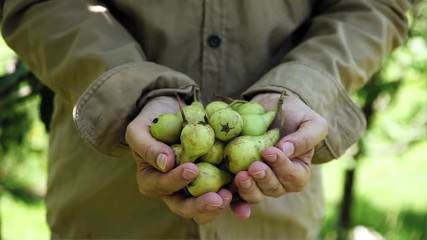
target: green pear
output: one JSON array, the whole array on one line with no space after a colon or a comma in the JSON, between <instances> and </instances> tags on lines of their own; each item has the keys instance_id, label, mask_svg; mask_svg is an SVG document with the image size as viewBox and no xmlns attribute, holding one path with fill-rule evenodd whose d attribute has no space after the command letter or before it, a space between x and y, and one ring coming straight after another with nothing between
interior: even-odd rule
<instances>
[{"instance_id":1,"label":"green pear","mask_svg":"<svg viewBox=\"0 0 427 240\"><path fill-rule=\"evenodd\" d=\"M191 104L183 107L183 103L181 97L175 91L175 95L177 99L180 111L179 111L177 115L182 119L183 124L192 123L196 123L202 121L207 122L207 118L206 113L204 106L197 98L197 92L195 88L193 86L193 100Z\"/></svg>"},{"instance_id":2,"label":"green pear","mask_svg":"<svg viewBox=\"0 0 427 240\"><path fill-rule=\"evenodd\" d=\"M183 111L187 122L190 123L196 123L202 121L207 122L206 113L202 103L197 101L195 101L190 104L191 105L184 106L182 111ZM176 115L183 121L183 117L182 116L181 111Z\"/></svg>"},{"instance_id":3,"label":"green pear","mask_svg":"<svg viewBox=\"0 0 427 240\"><path fill-rule=\"evenodd\" d=\"M212 164L204 162L200 162L196 164L199 169L199 174L196 179L186 186L185 190L190 194L195 197L197 197L203 194L210 192L216 192L220 190L224 186L232 181L232 177L231 173L225 170L222 170Z\"/></svg>"},{"instance_id":4,"label":"green pear","mask_svg":"<svg viewBox=\"0 0 427 240\"><path fill-rule=\"evenodd\" d=\"M280 132L278 128L276 128L266 132L265 134L258 136L240 136L235 138L226 144L224 151L224 160L227 167L232 173L236 173L240 171L244 171L248 169L249 165L254 162L262 159L261 155L263 151L267 148L271 146L275 146L279 140L280 136Z\"/></svg>"},{"instance_id":5,"label":"green pear","mask_svg":"<svg viewBox=\"0 0 427 240\"><path fill-rule=\"evenodd\" d=\"M265 111L264 107L260 104L256 102L245 102L245 103L238 105L235 107L234 108L238 113L242 115L245 114L263 114Z\"/></svg>"},{"instance_id":6,"label":"green pear","mask_svg":"<svg viewBox=\"0 0 427 240\"><path fill-rule=\"evenodd\" d=\"M215 139L215 134L211 126L203 121L195 123L189 123L184 126L181 132L180 138L181 142L182 152L180 159L180 163L190 162L194 162L196 159L205 154L210 150L214 143Z\"/></svg>"},{"instance_id":7,"label":"green pear","mask_svg":"<svg viewBox=\"0 0 427 240\"><path fill-rule=\"evenodd\" d=\"M235 111L230 107L226 107L218 110L213 113L209 119L209 122L213 129L215 133L215 137L222 141L227 141L232 139L236 137L241 133L243 126L243 120L239 113Z\"/></svg>"},{"instance_id":8,"label":"green pear","mask_svg":"<svg viewBox=\"0 0 427 240\"><path fill-rule=\"evenodd\" d=\"M179 142L182 125L182 118L179 118L177 115L169 113L164 113L157 116L152 122L150 126L150 131L152 136L156 139L160 141L169 145Z\"/></svg>"},{"instance_id":9,"label":"green pear","mask_svg":"<svg viewBox=\"0 0 427 240\"><path fill-rule=\"evenodd\" d=\"M210 150L199 158L200 161L207 162L216 165L221 164L223 160L224 144L223 142L218 139L215 139L214 143Z\"/></svg>"},{"instance_id":10,"label":"green pear","mask_svg":"<svg viewBox=\"0 0 427 240\"><path fill-rule=\"evenodd\" d=\"M205 111L206 111L207 116L210 117L213 113L222 108L226 108L228 105L228 103L221 101L213 101L206 105Z\"/></svg>"},{"instance_id":11,"label":"green pear","mask_svg":"<svg viewBox=\"0 0 427 240\"><path fill-rule=\"evenodd\" d=\"M243 128L241 134L241 135L258 136L263 134L267 132L268 129L273 122L275 120L277 111L269 111L262 114L243 114L241 115L243 120Z\"/></svg>"}]
</instances>

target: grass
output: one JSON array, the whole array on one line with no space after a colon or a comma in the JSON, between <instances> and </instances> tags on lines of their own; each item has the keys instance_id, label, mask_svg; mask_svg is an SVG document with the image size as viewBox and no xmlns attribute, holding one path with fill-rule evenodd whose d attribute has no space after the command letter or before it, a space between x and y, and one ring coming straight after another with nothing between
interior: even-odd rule
<instances>
[{"instance_id":1,"label":"grass","mask_svg":"<svg viewBox=\"0 0 427 240\"><path fill-rule=\"evenodd\" d=\"M42 201L32 202L31 204L17 200L8 194L3 194L0 199L1 207L1 217L2 221L1 236L4 240L46 240L50 238L48 228L45 219L45 209Z\"/></svg>"},{"instance_id":2,"label":"grass","mask_svg":"<svg viewBox=\"0 0 427 240\"><path fill-rule=\"evenodd\" d=\"M415 239L426 239L427 221L427 191L425 183L427 179L427 162L425 158L427 154L427 141L421 141L399 156L379 156L362 159L358 164L356 169L355 198L353 199L352 220L353 227L360 225L365 226L376 231L387 239L393 239L397 240L404 239L410 240ZM323 239L336 239L336 228L338 224L339 207L342 193L344 172L348 164L348 160L344 158L324 165L323 169L324 173L325 191L327 203L327 216L322 233Z\"/></svg>"}]
</instances>

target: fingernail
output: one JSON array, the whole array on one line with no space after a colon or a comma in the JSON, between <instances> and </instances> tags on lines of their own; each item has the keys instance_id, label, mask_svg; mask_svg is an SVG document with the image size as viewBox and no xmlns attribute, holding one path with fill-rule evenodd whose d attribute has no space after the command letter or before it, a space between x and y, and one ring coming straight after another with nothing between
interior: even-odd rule
<instances>
[{"instance_id":1,"label":"fingernail","mask_svg":"<svg viewBox=\"0 0 427 240\"><path fill-rule=\"evenodd\" d=\"M256 172L253 174L253 178L254 177L257 179L262 179L266 176L266 172L263 170Z\"/></svg>"},{"instance_id":2,"label":"fingernail","mask_svg":"<svg viewBox=\"0 0 427 240\"><path fill-rule=\"evenodd\" d=\"M246 189L249 189L251 185L251 180L249 179L241 182L240 181L240 186Z\"/></svg>"},{"instance_id":3,"label":"fingernail","mask_svg":"<svg viewBox=\"0 0 427 240\"><path fill-rule=\"evenodd\" d=\"M212 211L217 209L222 206L220 205L216 205L208 204L207 203L206 208L208 211Z\"/></svg>"},{"instance_id":4,"label":"fingernail","mask_svg":"<svg viewBox=\"0 0 427 240\"><path fill-rule=\"evenodd\" d=\"M188 169L184 169L183 174L182 172L182 177L183 179L188 181L192 181L196 175L196 172L192 171L194 170Z\"/></svg>"},{"instance_id":5,"label":"fingernail","mask_svg":"<svg viewBox=\"0 0 427 240\"><path fill-rule=\"evenodd\" d=\"M282 149L286 156L289 157L294 153L294 145L290 142L285 142L282 147Z\"/></svg>"},{"instance_id":6,"label":"fingernail","mask_svg":"<svg viewBox=\"0 0 427 240\"><path fill-rule=\"evenodd\" d=\"M167 162L167 157L166 155L161 153L162 154L159 154L156 160L156 163L158 167L161 171L165 171Z\"/></svg>"},{"instance_id":7,"label":"fingernail","mask_svg":"<svg viewBox=\"0 0 427 240\"><path fill-rule=\"evenodd\" d=\"M277 155L276 154L272 154L270 155L266 155L264 158L268 161L272 163L276 161L277 159Z\"/></svg>"}]
</instances>

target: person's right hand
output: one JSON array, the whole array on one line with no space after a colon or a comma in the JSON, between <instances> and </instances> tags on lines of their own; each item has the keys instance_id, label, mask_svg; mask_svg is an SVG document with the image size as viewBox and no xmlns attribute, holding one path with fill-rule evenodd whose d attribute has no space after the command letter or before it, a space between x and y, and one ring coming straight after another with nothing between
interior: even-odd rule
<instances>
[{"instance_id":1,"label":"person's right hand","mask_svg":"<svg viewBox=\"0 0 427 240\"><path fill-rule=\"evenodd\" d=\"M147 103L136 118L128 125L126 132L126 140L132 151L137 167L137 178L139 190L143 195L160 197L172 211L176 214L186 218L191 218L200 224L206 223L215 219L223 213L228 207L232 199L232 195L230 191L226 189L222 189L216 193L212 192L197 197L190 197L181 190L196 178L199 172L197 166L192 163L186 163L175 167L175 157L171 148L167 145L154 139L150 132L150 127L152 120L162 113L177 113L179 109L177 100L173 97L162 96L154 98Z\"/></svg>"}]
</instances>

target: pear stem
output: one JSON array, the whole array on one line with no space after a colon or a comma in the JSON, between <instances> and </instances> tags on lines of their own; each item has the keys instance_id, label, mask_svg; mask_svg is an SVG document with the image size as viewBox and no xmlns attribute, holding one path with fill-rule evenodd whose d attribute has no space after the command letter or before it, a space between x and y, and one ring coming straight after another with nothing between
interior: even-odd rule
<instances>
[{"instance_id":1,"label":"pear stem","mask_svg":"<svg viewBox=\"0 0 427 240\"><path fill-rule=\"evenodd\" d=\"M175 95L177 99L180 111L183 119L183 123L184 125L188 124L188 122L184 112L182 104L182 100L180 96L179 96L177 92L175 92Z\"/></svg>"},{"instance_id":2,"label":"pear stem","mask_svg":"<svg viewBox=\"0 0 427 240\"><path fill-rule=\"evenodd\" d=\"M236 99L226 96L217 94L214 94L215 97L220 97L218 98L224 99L230 102L232 102L238 100L242 102L247 102L246 100Z\"/></svg>"},{"instance_id":3,"label":"pear stem","mask_svg":"<svg viewBox=\"0 0 427 240\"><path fill-rule=\"evenodd\" d=\"M230 103L227 105L230 107L234 105L234 104L241 103L246 103L249 101L239 99L235 99Z\"/></svg>"},{"instance_id":4,"label":"pear stem","mask_svg":"<svg viewBox=\"0 0 427 240\"><path fill-rule=\"evenodd\" d=\"M287 96L286 91L284 90L282 90L277 105L277 113L279 114L280 118L280 129L282 129L285 123L285 116L283 115L282 104L283 106L285 96Z\"/></svg>"},{"instance_id":5,"label":"pear stem","mask_svg":"<svg viewBox=\"0 0 427 240\"><path fill-rule=\"evenodd\" d=\"M192 89L193 95L193 101L198 102L197 93L195 86L194 85Z\"/></svg>"}]
</instances>

